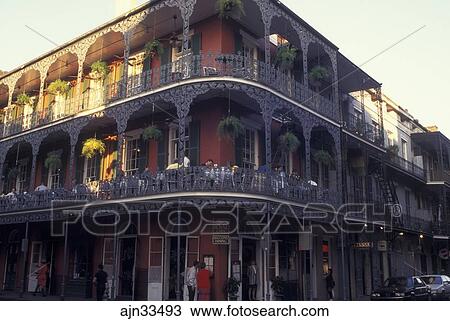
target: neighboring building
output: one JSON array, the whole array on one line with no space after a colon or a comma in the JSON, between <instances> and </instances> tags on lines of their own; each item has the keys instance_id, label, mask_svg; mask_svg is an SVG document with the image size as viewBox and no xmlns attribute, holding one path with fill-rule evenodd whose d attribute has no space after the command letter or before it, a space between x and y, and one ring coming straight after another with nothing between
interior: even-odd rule
<instances>
[{"instance_id":1,"label":"neighboring building","mask_svg":"<svg viewBox=\"0 0 450 321\"><path fill-rule=\"evenodd\" d=\"M337 299L358 299L368 295L386 276L449 269L437 253L448 246L448 203L444 202L449 181L443 177L450 165L443 134L430 132L379 91L381 85L340 54L339 49L277 0L242 0L246 16L233 12L229 18L219 18L215 0L187 0L180 8L175 0L156 0L108 23L23 66L0 77L0 100L1 116L0 151L1 187L5 195L0 198L0 271L3 291L33 291L36 283L32 275L41 261L50 262L50 294L71 297L93 297L92 275L100 262L111 277L108 292L112 298L166 300L182 297L183 272L195 260L204 261L211 270L212 300L226 300L225 283L230 276L240 280L239 299L248 299L247 267L255 260L258 271L257 299L272 300L271 282L276 275L285 279L284 298L294 300L327 299L324 276L331 266L335 272ZM347 220L365 225L376 233L337 233L330 229L332 209L347 203L373 203L380 214L347 214ZM218 126L233 115L243 127L235 140L219 136ZM291 223L269 233L248 222L275 222L281 215ZM95 219L106 226L92 230L92 209L108 209ZM110 230L117 211L122 221L130 210L132 224L121 224ZM293 133L299 141L291 148L283 148L281 138ZM289 47L295 61L279 60L278 52ZM99 146L103 153L86 154L87 142ZM295 217L314 232L301 235ZM312 217L305 209L312 202L321 215ZM235 231L230 212L239 216L241 229ZM218 168L201 166L211 158ZM172 223L178 221L184 224L178 230ZM75 220L83 210L84 222ZM400 145L398 152L389 145ZM391 205L385 214L384 205Z\"/></svg>"}]
</instances>

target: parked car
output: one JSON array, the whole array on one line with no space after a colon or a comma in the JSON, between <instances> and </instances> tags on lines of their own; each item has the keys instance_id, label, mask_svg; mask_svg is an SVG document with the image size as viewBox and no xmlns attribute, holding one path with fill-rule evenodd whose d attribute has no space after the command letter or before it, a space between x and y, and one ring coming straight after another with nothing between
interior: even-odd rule
<instances>
[{"instance_id":1,"label":"parked car","mask_svg":"<svg viewBox=\"0 0 450 321\"><path fill-rule=\"evenodd\" d=\"M429 300L431 295L430 287L425 284L419 277L410 276L408 277L393 277L389 278L384 282L383 286L376 290L372 292L371 296L371 300Z\"/></svg>"},{"instance_id":2,"label":"parked car","mask_svg":"<svg viewBox=\"0 0 450 321\"><path fill-rule=\"evenodd\" d=\"M422 281L430 287L431 291L431 298L435 300L450 300L450 277L443 275L427 275L420 277Z\"/></svg>"}]
</instances>

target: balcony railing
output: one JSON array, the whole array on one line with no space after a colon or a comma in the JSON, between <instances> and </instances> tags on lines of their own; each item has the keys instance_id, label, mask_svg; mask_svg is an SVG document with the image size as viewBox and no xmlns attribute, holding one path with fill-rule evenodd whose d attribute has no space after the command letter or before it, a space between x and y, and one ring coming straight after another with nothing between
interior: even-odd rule
<instances>
[{"instance_id":1,"label":"balcony railing","mask_svg":"<svg viewBox=\"0 0 450 321\"><path fill-rule=\"evenodd\" d=\"M426 175L425 170L421 167L413 163L408 161L400 156L389 153L387 157L389 163L393 165L398 168L400 168L417 177L423 180L426 180Z\"/></svg>"},{"instance_id":2,"label":"balcony railing","mask_svg":"<svg viewBox=\"0 0 450 321\"><path fill-rule=\"evenodd\" d=\"M393 222L393 226L399 228L405 229L418 232L428 233L432 233L433 231L433 223L431 219L426 219L417 217L413 217L405 215L399 218L395 218Z\"/></svg>"},{"instance_id":3,"label":"balcony railing","mask_svg":"<svg viewBox=\"0 0 450 321\"><path fill-rule=\"evenodd\" d=\"M198 78L229 77L254 81L264 84L321 114L339 122L339 110L332 100L324 97L294 79L291 73L283 71L272 65L235 54L203 53L199 55L189 55L184 58L166 65L161 66L110 84L106 84L98 89L88 89L79 96L56 103L43 111L36 112L18 117L12 120L6 120L0 129L0 136L5 137L73 115L85 110L93 109L117 100L130 97L184 80Z\"/></svg>"},{"instance_id":4,"label":"balcony railing","mask_svg":"<svg viewBox=\"0 0 450 321\"><path fill-rule=\"evenodd\" d=\"M446 170L430 170L427 175L428 181L433 182L445 182L450 184L450 172Z\"/></svg>"},{"instance_id":5,"label":"balcony railing","mask_svg":"<svg viewBox=\"0 0 450 321\"><path fill-rule=\"evenodd\" d=\"M208 169L204 167L190 167L177 170L169 170L153 174L145 172L136 176L126 176L110 181L101 181L86 185L82 184L75 186L72 190L60 189L41 191L35 191L30 193L8 194L0 198L0 212L8 212L23 211L29 209L49 208L54 200L84 200L88 201L101 200L124 199L128 198L182 192L224 192L254 194L302 203L322 203L336 205L336 201L327 190L321 189L295 177L286 177L277 173L262 173L252 170L244 169L230 170L226 168L214 169Z\"/></svg>"},{"instance_id":6,"label":"balcony railing","mask_svg":"<svg viewBox=\"0 0 450 321\"><path fill-rule=\"evenodd\" d=\"M381 133L380 129L372 124L366 123L360 118L353 114L349 114L347 121L344 122L344 127L348 130L357 135L377 145L382 147L384 144Z\"/></svg>"}]
</instances>

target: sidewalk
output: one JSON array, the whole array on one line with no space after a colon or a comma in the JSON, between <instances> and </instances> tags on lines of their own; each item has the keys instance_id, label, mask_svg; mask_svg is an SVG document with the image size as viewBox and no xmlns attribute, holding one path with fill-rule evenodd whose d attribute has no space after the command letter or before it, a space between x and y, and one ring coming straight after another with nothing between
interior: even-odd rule
<instances>
[{"instance_id":1,"label":"sidewalk","mask_svg":"<svg viewBox=\"0 0 450 321\"><path fill-rule=\"evenodd\" d=\"M25 293L22 298L20 292L6 291L0 291L0 301L61 301L61 300L60 296L49 296L43 297L42 295L38 294L37 293L35 297L32 293ZM67 297L64 298L65 301L91 301L94 299L92 298Z\"/></svg>"}]
</instances>

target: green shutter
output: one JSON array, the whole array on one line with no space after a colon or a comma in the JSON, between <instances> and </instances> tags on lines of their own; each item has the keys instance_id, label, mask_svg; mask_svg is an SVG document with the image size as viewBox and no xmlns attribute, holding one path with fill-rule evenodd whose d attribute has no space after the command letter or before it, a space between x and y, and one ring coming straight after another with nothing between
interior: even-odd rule
<instances>
[{"instance_id":1,"label":"green shutter","mask_svg":"<svg viewBox=\"0 0 450 321\"><path fill-rule=\"evenodd\" d=\"M160 171L165 170L167 166L167 160L168 154L167 156L168 134L168 130L167 129L163 130L163 134L161 138L158 142L157 144L158 148L157 163L157 170Z\"/></svg>"},{"instance_id":2,"label":"green shutter","mask_svg":"<svg viewBox=\"0 0 450 321\"><path fill-rule=\"evenodd\" d=\"M202 41L202 35L201 33L197 33L193 35L192 40L192 50L194 55L199 55L202 48L201 49L202 44L201 39Z\"/></svg>"},{"instance_id":3,"label":"green shutter","mask_svg":"<svg viewBox=\"0 0 450 321\"><path fill-rule=\"evenodd\" d=\"M200 122L198 121L193 121L190 123L189 130L189 149L187 152L187 156L190 160L191 166L198 166L200 162L199 160L200 144Z\"/></svg>"},{"instance_id":4,"label":"green shutter","mask_svg":"<svg viewBox=\"0 0 450 321\"><path fill-rule=\"evenodd\" d=\"M235 35L235 53L238 54L243 54L243 42L242 35L238 32L236 32Z\"/></svg>"},{"instance_id":5,"label":"green shutter","mask_svg":"<svg viewBox=\"0 0 450 321\"><path fill-rule=\"evenodd\" d=\"M142 134L139 140L139 159L138 163L139 173L142 173L148 165L148 147L149 143L148 141L143 139Z\"/></svg>"}]
</instances>

